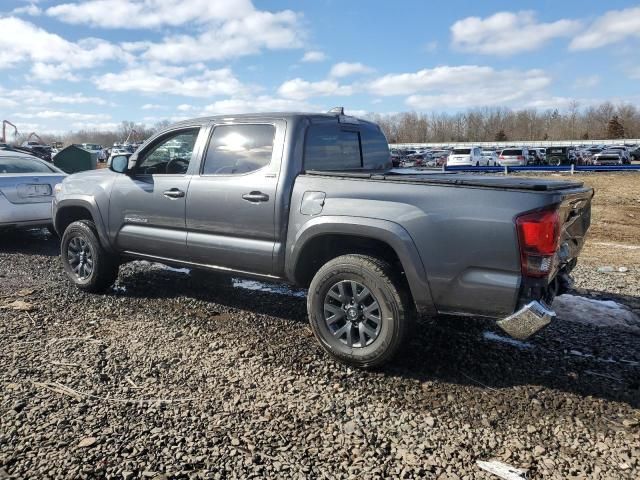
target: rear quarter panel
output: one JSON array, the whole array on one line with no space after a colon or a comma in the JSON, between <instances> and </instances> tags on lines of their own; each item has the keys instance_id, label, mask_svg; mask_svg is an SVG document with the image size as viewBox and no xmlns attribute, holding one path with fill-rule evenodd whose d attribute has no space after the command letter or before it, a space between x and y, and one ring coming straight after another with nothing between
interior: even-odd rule
<instances>
[{"instance_id":1,"label":"rear quarter panel","mask_svg":"<svg viewBox=\"0 0 640 480\"><path fill-rule=\"evenodd\" d=\"M430 295L438 312L482 315L497 317L512 313L516 306L521 278L518 243L514 220L519 213L562 201L561 195L551 192L533 192L471 187L413 184L369 180L321 177L302 175L297 178L292 196L288 243L294 241L298 232L315 217L300 214L300 202L305 191L322 191L327 195L321 215L367 218L392 222L405 229L417 250L426 274Z\"/></svg>"}]
</instances>

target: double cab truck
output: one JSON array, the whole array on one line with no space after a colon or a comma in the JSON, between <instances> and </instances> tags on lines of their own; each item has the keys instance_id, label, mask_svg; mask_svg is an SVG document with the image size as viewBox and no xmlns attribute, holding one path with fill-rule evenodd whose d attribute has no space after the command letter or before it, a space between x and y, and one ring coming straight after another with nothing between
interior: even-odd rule
<instances>
[{"instance_id":1,"label":"double cab truck","mask_svg":"<svg viewBox=\"0 0 640 480\"><path fill-rule=\"evenodd\" d=\"M387 141L377 124L347 116L339 109L326 114L302 113L246 114L201 118L180 122L152 136L131 156L114 157L109 168L73 174L57 185L52 210L55 228L61 237L61 260L69 279L79 288L92 293L108 290L117 277L120 263L136 259L284 282L308 288L307 306L310 325L322 348L341 362L360 367L372 367L389 361L416 328L421 328L420 316L443 315L490 317L516 339L530 336L553 320L552 298L567 289L589 225L592 190L579 183L538 178L496 177L454 173L406 174L393 170Z\"/></svg>"}]
</instances>

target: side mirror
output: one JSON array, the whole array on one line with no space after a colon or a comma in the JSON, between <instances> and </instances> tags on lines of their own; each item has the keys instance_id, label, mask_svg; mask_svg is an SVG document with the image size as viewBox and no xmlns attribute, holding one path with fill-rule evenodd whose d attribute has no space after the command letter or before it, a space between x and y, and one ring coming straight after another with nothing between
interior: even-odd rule
<instances>
[{"instance_id":1,"label":"side mirror","mask_svg":"<svg viewBox=\"0 0 640 480\"><path fill-rule=\"evenodd\" d=\"M112 158L109 168L113 171L117 173L126 173L128 169L129 159L124 155L119 155Z\"/></svg>"}]
</instances>

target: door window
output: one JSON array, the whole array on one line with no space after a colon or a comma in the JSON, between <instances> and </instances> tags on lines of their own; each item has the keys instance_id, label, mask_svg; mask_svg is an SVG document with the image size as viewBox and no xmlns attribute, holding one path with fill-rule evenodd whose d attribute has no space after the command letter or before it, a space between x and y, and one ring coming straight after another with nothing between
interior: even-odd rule
<instances>
[{"instance_id":1,"label":"door window","mask_svg":"<svg viewBox=\"0 0 640 480\"><path fill-rule=\"evenodd\" d=\"M324 171L358 169L362 169L362 160L359 135L358 131L343 130L332 124L328 125L319 124L310 126L307 133L304 155L304 165L306 170Z\"/></svg>"},{"instance_id":2,"label":"door window","mask_svg":"<svg viewBox=\"0 0 640 480\"><path fill-rule=\"evenodd\" d=\"M192 128L187 130L182 130L170 133L166 136L161 138L151 149L143 153L143 158L138 162L136 170L138 174L151 174L155 175L162 174L185 174L190 163L195 143L199 132L199 128Z\"/></svg>"},{"instance_id":3,"label":"door window","mask_svg":"<svg viewBox=\"0 0 640 480\"><path fill-rule=\"evenodd\" d=\"M216 126L209 143L202 173L206 175L217 175L246 174L260 169L266 166L271 162L275 131L274 125L266 124L238 124L234 125L224 125Z\"/></svg>"}]
</instances>

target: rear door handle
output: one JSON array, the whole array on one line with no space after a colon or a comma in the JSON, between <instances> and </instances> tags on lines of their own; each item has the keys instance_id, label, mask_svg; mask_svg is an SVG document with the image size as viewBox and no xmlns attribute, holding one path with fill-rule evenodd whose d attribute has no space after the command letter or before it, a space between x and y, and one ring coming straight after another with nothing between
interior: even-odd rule
<instances>
[{"instance_id":1,"label":"rear door handle","mask_svg":"<svg viewBox=\"0 0 640 480\"><path fill-rule=\"evenodd\" d=\"M247 201L254 203L263 202L267 202L269 199L269 195L263 193L259 191L252 191L252 192L245 194L242 195L242 198Z\"/></svg>"},{"instance_id":2,"label":"rear door handle","mask_svg":"<svg viewBox=\"0 0 640 480\"><path fill-rule=\"evenodd\" d=\"M181 190L176 188L171 189L163 192L163 195L169 198L175 199L177 198L181 198L185 196L185 192Z\"/></svg>"}]
</instances>

